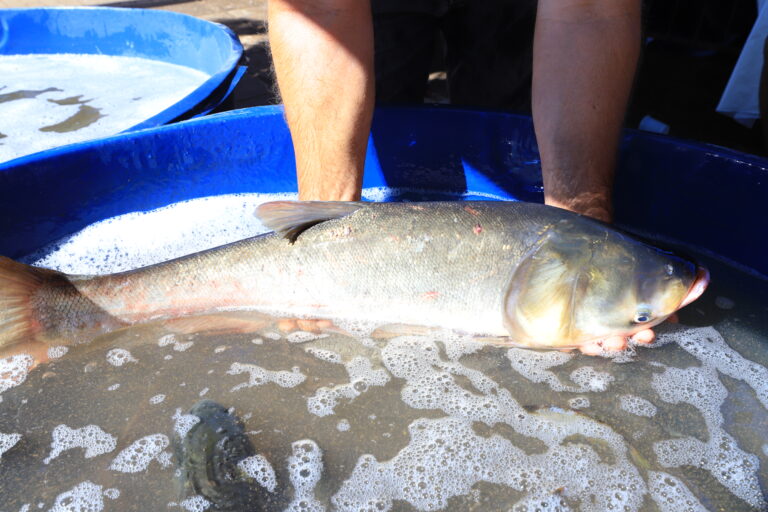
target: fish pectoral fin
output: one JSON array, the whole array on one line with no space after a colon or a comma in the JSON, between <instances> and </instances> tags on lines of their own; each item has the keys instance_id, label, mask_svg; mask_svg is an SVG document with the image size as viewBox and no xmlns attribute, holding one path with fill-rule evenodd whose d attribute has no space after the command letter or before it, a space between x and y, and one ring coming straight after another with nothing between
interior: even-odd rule
<instances>
[{"instance_id":1,"label":"fish pectoral fin","mask_svg":"<svg viewBox=\"0 0 768 512\"><path fill-rule=\"evenodd\" d=\"M506 326L513 339L532 345L539 343L556 348L564 348L572 344L568 342L572 337L574 308L582 296L588 281L587 269L591 252L587 239L577 236L565 235L549 230L529 252L515 270L509 285L505 302Z\"/></svg>"},{"instance_id":2,"label":"fish pectoral fin","mask_svg":"<svg viewBox=\"0 0 768 512\"><path fill-rule=\"evenodd\" d=\"M525 349L537 351L551 351L555 350L565 352L569 352L578 348L578 345L538 345L534 343L522 343L514 341L509 336L476 336L472 338L472 340L483 344L501 348L506 348L508 347Z\"/></svg>"},{"instance_id":3,"label":"fish pectoral fin","mask_svg":"<svg viewBox=\"0 0 768 512\"><path fill-rule=\"evenodd\" d=\"M261 222L268 228L283 235L293 242L304 231L315 225L325 221L345 217L353 213L368 203L361 202L323 201L275 201L262 204L257 209L255 213Z\"/></svg>"},{"instance_id":4,"label":"fish pectoral fin","mask_svg":"<svg viewBox=\"0 0 768 512\"><path fill-rule=\"evenodd\" d=\"M234 334L244 334L256 332L270 324L270 320L265 317L261 319L258 315L243 316L232 313L220 313L218 314L209 314L172 318L161 321L164 327L176 333L185 334L205 334L209 335Z\"/></svg>"},{"instance_id":5,"label":"fish pectoral fin","mask_svg":"<svg viewBox=\"0 0 768 512\"><path fill-rule=\"evenodd\" d=\"M371 337L375 339L389 339L402 336L428 336L442 330L434 327L399 323L390 323L388 324L380 325L371 333Z\"/></svg>"}]
</instances>

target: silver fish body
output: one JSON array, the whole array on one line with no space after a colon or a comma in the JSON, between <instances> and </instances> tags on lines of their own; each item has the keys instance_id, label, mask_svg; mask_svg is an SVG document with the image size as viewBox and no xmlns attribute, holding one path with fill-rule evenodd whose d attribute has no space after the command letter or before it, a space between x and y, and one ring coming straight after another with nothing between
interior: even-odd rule
<instances>
[{"instance_id":1,"label":"silver fish body","mask_svg":"<svg viewBox=\"0 0 768 512\"><path fill-rule=\"evenodd\" d=\"M102 277L38 276L31 315L39 325L37 334L75 334L87 324L106 330L143 321L225 310L250 309L297 316L434 326L479 335L508 337L511 343L532 346L575 346L610 335L629 334L658 323L682 305L702 279L694 263L655 248L591 219L545 205L509 202L354 203L265 203L258 212L265 222L279 231L137 270ZM86 310L91 319L73 321L79 310ZM0 279L10 271L0 264Z\"/></svg>"}]
</instances>

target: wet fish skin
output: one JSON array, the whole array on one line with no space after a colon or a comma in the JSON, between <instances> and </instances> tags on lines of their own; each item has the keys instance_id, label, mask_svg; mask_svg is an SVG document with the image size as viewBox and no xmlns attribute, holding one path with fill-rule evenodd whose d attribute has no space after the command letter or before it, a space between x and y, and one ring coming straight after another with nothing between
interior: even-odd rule
<instances>
[{"instance_id":1,"label":"wet fish skin","mask_svg":"<svg viewBox=\"0 0 768 512\"><path fill-rule=\"evenodd\" d=\"M576 346L611 335L627 335L659 323L680 306L696 281L696 264L648 245L596 221L559 209L536 204L509 202L359 203L276 202L263 205L259 210L267 225L281 230L141 269L100 277L74 276L38 271L3 258L0 262L0 291L4 280L14 280L13 292L0 294L0 346L24 334L46 339L72 338L76 332L104 332L135 323L222 310L257 309L265 312L315 318L342 318L378 322L436 326L485 336L504 336L518 345L549 347ZM51 280L57 280L66 293L51 293ZM2 334L11 317L16 323ZM32 320L20 325L20 315ZM13 316L1 311L14 309Z\"/></svg>"}]
</instances>

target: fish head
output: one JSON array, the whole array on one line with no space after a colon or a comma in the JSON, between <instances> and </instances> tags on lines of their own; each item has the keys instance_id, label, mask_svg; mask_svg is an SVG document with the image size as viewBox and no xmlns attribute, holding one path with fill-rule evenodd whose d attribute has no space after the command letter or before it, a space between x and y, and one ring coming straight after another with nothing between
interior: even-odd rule
<instances>
[{"instance_id":1,"label":"fish head","mask_svg":"<svg viewBox=\"0 0 768 512\"><path fill-rule=\"evenodd\" d=\"M575 347L612 336L628 336L659 324L680 308L699 297L708 284L708 272L687 258L651 245L597 222L568 219L554 224L539 240L516 268L507 291L504 307L504 322L513 342L536 347Z\"/></svg>"}]
</instances>

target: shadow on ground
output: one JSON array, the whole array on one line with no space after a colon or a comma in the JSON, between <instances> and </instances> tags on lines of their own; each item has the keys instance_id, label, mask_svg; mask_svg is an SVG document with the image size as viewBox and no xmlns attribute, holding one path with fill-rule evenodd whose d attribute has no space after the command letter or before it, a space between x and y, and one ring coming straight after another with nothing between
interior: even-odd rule
<instances>
[{"instance_id":1,"label":"shadow on ground","mask_svg":"<svg viewBox=\"0 0 768 512\"><path fill-rule=\"evenodd\" d=\"M219 110L226 110L273 104L277 103L277 90L271 64L271 59L268 42L266 36L266 22L261 20L238 18L212 20L230 28L244 43L244 52L240 64L247 66L247 70L230 97ZM254 44L246 44L250 39L257 39Z\"/></svg>"}]
</instances>

